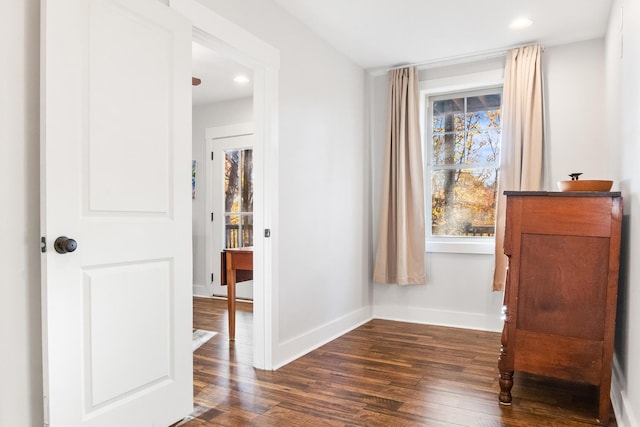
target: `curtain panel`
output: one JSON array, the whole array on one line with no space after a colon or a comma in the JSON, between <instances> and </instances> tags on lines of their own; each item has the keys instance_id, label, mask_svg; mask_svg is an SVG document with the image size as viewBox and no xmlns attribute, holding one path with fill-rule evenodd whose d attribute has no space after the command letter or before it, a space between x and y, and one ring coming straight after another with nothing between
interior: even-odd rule
<instances>
[{"instance_id":1,"label":"curtain panel","mask_svg":"<svg viewBox=\"0 0 640 427\"><path fill-rule=\"evenodd\" d=\"M541 49L538 44L509 50L507 53L504 76L502 134L500 173L496 210L495 261L493 287L496 291L503 290L508 266L508 260L503 251L506 212L506 198L503 191L540 191L542 174L543 138L543 108L541 67L540 63Z\"/></svg>"},{"instance_id":2,"label":"curtain panel","mask_svg":"<svg viewBox=\"0 0 640 427\"><path fill-rule=\"evenodd\" d=\"M389 82L386 143L383 192L381 199L381 211L373 280L378 283L405 285L414 284L422 284L426 283L425 262L425 212L423 170L423 161L419 121L419 107L418 72L415 67L391 70Z\"/></svg>"}]
</instances>

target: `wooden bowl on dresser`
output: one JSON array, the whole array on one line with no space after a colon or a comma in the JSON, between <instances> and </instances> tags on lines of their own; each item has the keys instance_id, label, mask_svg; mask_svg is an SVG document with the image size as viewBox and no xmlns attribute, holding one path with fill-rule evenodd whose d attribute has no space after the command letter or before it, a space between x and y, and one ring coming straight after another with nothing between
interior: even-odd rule
<instances>
[{"instance_id":1,"label":"wooden bowl on dresser","mask_svg":"<svg viewBox=\"0 0 640 427\"><path fill-rule=\"evenodd\" d=\"M558 181L557 185L560 191L565 192L577 191L598 192L607 192L611 190L614 181L608 180L566 180L564 181Z\"/></svg>"}]
</instances>

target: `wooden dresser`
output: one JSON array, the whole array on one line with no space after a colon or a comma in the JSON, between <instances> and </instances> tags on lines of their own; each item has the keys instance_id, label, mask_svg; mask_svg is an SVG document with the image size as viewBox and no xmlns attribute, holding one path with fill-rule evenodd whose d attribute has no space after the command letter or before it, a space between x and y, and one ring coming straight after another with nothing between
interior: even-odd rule
<instances>
[{"instance_id":1,"label":"wooden dresser","mask_svg":"<svg viewBox=\"0 0 640 427\"><path fill-rule=\"evenodd\" d=\"M505 192L507 199L504 251L510 260L505 288L503 312L504 324L499 360L500 380L499 403L510 404L514 370L576 382L592 384L599 387L598 422L607 423L611 406L609 397L616 311L622 208L622 199L619 192Z\"/></svg>"}]
</instances>

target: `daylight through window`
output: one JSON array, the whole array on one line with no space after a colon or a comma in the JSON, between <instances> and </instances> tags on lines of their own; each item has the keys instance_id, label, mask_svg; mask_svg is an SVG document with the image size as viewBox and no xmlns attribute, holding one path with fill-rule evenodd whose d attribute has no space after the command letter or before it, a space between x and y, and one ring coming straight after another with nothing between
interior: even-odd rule
<instances>
[{"instance_id":1,"label":"daylight through window","mask_svg":"<svg viewBox=\"0 0 640 427\"><path fill-rule=\"evenodd\" d=\"M495 211L501 135L501 87L493 90L427 98L429 107L427 148L427 177L431 181L426 185L431 191L431 236L493 236L495 232Z\"/></svg>"},{"instance_id":2,"label":"daylight through window","mask_svg":"<svg viewBox=\"0 0 640 427\"><path fill-rule=\"evenodd\" d=\"M225 248L235 248L253 246L253 164L252 149L234 149L225 151L225 194L224 205L225 227Z\"/></svg>"}]
</instances>

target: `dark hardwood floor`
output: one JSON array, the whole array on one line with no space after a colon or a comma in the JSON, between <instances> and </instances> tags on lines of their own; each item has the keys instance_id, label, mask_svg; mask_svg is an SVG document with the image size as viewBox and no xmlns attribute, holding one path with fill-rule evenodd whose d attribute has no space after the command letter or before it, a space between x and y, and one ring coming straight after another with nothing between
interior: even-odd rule
<instances>
[{"instance_id":1,"label":"dark hardwood floor","mask_svg":"<svg viewBox=\"0 0 640 427\"><path fill-rule=\"evenodd\" d=\"M219 333L194 353L194 414L178 425L187 427L212 426L460 426L486 427L507 426L583 426L596 424L597 391L594 387L567 383L515 372L512 406L498 405L497 359L500 343L500 334L382 320L373 320L276 371L262 371L252 368L252 305L245 303L238 303L236 341L229 343L227 334L226 301L194 298L194 328L215 331ZM609 425L617 426L613 418Z\"/></svg>"}]
</instances>

